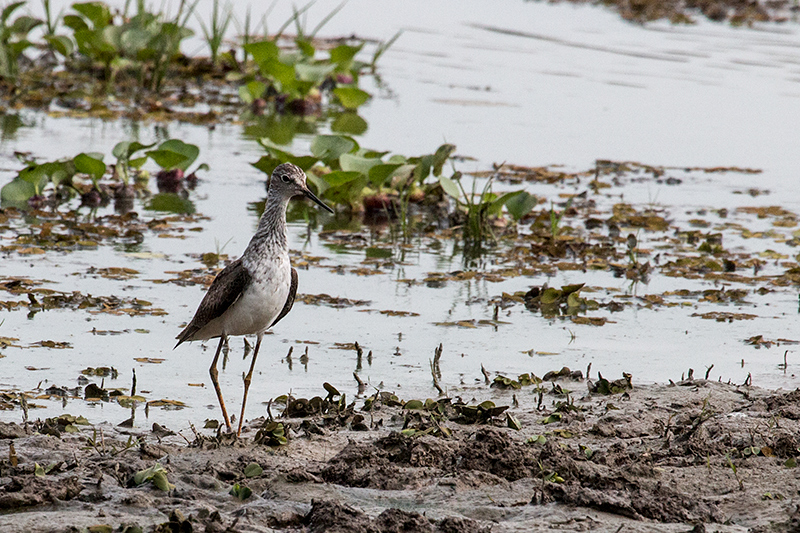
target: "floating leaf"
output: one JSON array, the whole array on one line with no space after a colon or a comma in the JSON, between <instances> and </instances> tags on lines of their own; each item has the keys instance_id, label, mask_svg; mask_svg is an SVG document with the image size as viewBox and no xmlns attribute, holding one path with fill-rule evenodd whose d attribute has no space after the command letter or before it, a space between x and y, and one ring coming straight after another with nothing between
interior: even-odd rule
<instances>
[{"instance_id":1,"label":"floating leaf","mask_svg":"<svg viewBox=\"0 0 800 533\"><path fill-rule=\"evenodd\" d=\"M14 179L0 189L0 200L2 200L3 204L8 204L16 206L22 206L27 205L27 201L36 194L36 187L30 182L19 179Z\"/></svg>"},{"instance_id":2,"label":"floating leaf","mask_svg":"<svg viewBox=\"0 0 800 533\"><path fill-rule=\"evenodd\" d=\"M406 402L403 406L404 409L413 410L419 410L424 408L424 403L420 400L411 400Z\"/></svg>"},{"instance_id":3,"label":"floating leaf","mask_svg":"<svg viewBox=\"0 0 800 533\"><path fill-rule=\"evenodd\" d=\"M538 198L535 196L525 191L517 191L516 194L510 194L500 198L505 198L504 203L509 214L517 221L521 219L535 208L538 203Z\"/></svg>"}]
</instances>

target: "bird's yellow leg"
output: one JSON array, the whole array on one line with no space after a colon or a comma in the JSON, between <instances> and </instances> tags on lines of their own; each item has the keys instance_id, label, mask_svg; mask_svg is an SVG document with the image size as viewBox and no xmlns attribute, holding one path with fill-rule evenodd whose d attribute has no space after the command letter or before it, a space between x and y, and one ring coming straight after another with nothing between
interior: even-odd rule
<instances>
[{"instance_id":1,"label":"bird's yellow leg","mask_svg":"<svg viewBox=\"0 0 800 533\"><path fill-rule=\"evenodd\" d=\"M232 431L232 427L225 405L221 390L219 385L217 365L222 347L226 339L225 335L222 335L212 363L209 372L222 412L225 424L229 433Z\"/></svg>"},{"instance_id":2,"label":"bird's yellow leg","mask_svg":"<svg viewBox=\"0 0 800 533\"><path fill-rule=\"evenodd\" d=\"M240 435L244 418L247 398L253 372L263 335L264 334L258 334L257 341L254 351L253 356L249 370L246 376L244 376L244 393L240 418L237 432L237 436Z\"/></svg>"}]
</instances>

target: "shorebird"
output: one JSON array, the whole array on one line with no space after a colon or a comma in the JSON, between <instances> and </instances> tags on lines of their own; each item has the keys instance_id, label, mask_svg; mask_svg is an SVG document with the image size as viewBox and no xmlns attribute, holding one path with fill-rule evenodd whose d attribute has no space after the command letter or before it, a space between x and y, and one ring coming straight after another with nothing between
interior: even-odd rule
<instances>
[{"instance_id":1,"label":"shorebird","mask_svg":"<svg viewBox=\"0 0 800 533\"><path fill-rule=\"evenodd\" d=\"M291 267L287 245L286 210L291 198L302 195L310 199L329 212L334 212L307 188L305 172L289 162L276 167L270 177L265 207L256 231L241 257L217 274L189 324L177 336L178 342L175 347L186 341L220 338L209 372L228 432L233 431L219 384L217 365L222 347L229 336L256 334L257 340L249 370L244 379L244 394L237 435L241 432L248 392L256 360L264 333L284 317L291 309L295 299L298 278L296 270Z\"/></svg>"}]
</instances>

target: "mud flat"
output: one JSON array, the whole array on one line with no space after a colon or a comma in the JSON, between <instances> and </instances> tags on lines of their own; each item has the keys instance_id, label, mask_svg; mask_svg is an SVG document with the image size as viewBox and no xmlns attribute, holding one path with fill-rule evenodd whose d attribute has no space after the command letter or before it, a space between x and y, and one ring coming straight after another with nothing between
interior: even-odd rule
<instances>
[{"instance_id":1,"label":"mud flat","mask_svg":"<svg viewBox=\"0 0 800 533\"><path fill-rule=\"evenodd\" d=\"M800 390L789 392L700 380L625 388L625 380L611 382L612 394L587 391L603 383L566 379L512 388L468 387L449 391L450 400L400 402L394 395L377 393L348 404L331 399L292 400L283 412L295 416L252 420L238 441L207 430L184 429L174 433L157 425L151 430L70 424L68 419L22 424L0 424L3 452L0 475L0 532L73 531L237 531L446 532L571 531L758 532L797 531L800 515L798 510L800 422Z\"/></svg>"}]
</instances>

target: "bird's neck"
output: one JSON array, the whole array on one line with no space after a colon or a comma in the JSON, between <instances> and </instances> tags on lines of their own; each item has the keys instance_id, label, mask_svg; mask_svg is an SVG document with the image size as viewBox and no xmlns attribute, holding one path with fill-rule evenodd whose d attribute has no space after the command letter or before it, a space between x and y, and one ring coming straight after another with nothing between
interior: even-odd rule
<instances>
[{"instance_id":1,"label":"bird's neck","mask_svg":"<svg viewBox=\"0 0 800 533\"><path fill-rule=\"evenodd\" d=\"M248 252L260 254L267 253L273 255L280 252L284 252L288 250L287 238L286 215L286 211L288 203L288 199L272 196L268 194L264 211L259 221L258 227L248 246L248 250L244 253L249 256Z\"/></svg>"}]
</instances>

